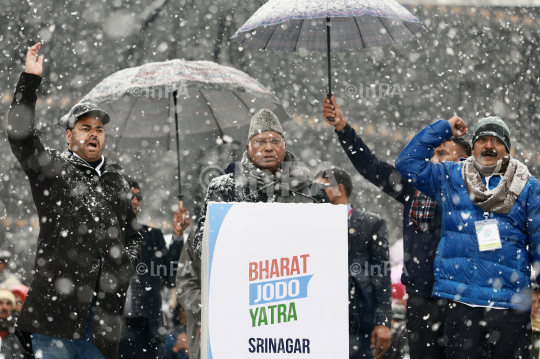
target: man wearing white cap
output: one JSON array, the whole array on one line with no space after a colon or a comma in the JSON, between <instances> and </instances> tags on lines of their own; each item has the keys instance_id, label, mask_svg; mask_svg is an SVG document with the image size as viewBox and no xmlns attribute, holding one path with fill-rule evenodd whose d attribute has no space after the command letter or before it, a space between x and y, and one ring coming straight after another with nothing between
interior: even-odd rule
<instances>
[{"instance_id":1,"label":"man wearing white cap","mask_svg":"<svg viewBox=\"0 0 540 359\"><path fill-rule=\"evenodd\" d=\"M201 243L204 227L207 206L209 202L315 203L330 203L328 196L321 185L313 182L310 178L308 169L300 166L296 157L286 149L284 134L279 120L275 114L269 110L263 108L252 117L245 151L242 158L239 172L223 175L214 179L209 185L203 208L202 216L197 225L194 236L189 239L180 257L180 263L185 264L189 262L192 270L179 270L178 282L179 292L179 298L188 315L188 325L187 329L190 358L196 359L200 356L199 349L199 329L197 325L200 321L200 267Z\"/></svg>"}]
</instances>

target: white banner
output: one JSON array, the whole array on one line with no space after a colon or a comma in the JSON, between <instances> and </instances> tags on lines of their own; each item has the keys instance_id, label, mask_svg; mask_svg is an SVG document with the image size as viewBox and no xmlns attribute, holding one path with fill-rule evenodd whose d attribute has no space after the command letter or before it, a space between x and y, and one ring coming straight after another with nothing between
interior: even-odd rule
<instances>
[{"instance_id":1,"label":"white banner","mask_svg":"<svg viewBox=\"0 0 540 359\"><path fill-rule=\"evenodd\" d=\"M347 207L343 205L338 206L315 204L213 203L209 203L203 251L202 303L203 307L201 357L207 359L277 358L298 355L315 359L348 359L348 302Z\"/></svg>"}]
</instances>

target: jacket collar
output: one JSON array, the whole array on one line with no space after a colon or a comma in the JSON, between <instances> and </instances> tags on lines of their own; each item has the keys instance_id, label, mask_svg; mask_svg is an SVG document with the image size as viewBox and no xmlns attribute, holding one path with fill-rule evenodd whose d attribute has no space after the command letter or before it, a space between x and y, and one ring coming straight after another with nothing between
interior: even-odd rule
<instances>
[{"instance_id":1,"label":"jacket collar","mask_svg":"<svg viewBox=\"0 0 540 359\"><path fill-rule=\"evenodd\" d=\"M76 166L82 167L90 169L95 172L96 170L85 161L78 156L75 156L73 152L69 150L66 150L60 155ZM101 176L108 172L116 172L120 174L123 169L121 166L113 162L109 163L105 157L103 157L103 164L101 167Z\"/></svg>"}]
</instances>

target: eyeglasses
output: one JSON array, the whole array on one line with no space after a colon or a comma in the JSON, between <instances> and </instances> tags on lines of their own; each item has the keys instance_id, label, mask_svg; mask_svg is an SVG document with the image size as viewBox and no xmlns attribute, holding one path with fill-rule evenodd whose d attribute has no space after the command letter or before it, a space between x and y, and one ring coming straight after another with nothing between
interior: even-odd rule
<instances>
[{"instance_id":1,"label":"eyeglasses","mask_svg":"<svg viewBox=\"0 0 540 359\"><path fill-rule=\"evenodd\" d=\"M284 146L283 145L284 141L282 139L274 138L270 140L264 139L259 139L254 142L254 146L257 148L259 148L265 146L269 142L274 147Z\"/></svg>"},{"instance_id":2,"label":"eyeglasses","mask_svg":"<svg viewBox=\"0 0 540 359\"><path fill-rule=\"evenodd\" d=\"M139 202L142 202L143 197L141 193L140 192L138 193L132 193L132 198L136 198Z\"/></svg>"}]
</instances>

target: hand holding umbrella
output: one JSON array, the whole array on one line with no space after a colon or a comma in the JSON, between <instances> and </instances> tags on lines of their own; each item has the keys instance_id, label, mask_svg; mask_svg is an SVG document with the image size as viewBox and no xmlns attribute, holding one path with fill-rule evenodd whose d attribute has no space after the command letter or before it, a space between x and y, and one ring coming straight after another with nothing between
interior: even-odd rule
<instances>
[{"instance_id":1,"label":"hand holding umbrella","mask_svg":"<svg viewBox=\"0 0 540 359\"><path fill-rule=\"evenodd\" d=\"M420 21L402 6L393 0L344 0L337 2L333 0L270 0L265 4L232 36L233 40L242 45L265 50L290 51L298 51L302 49L318 52L326 52L328 61L328 100L332 95L332 77L330 51L352 50L385 45L414 39L416 34L427 31ZM333 118L328 117L328 121L333 122Z\"/></svg>"}]
</instances>

